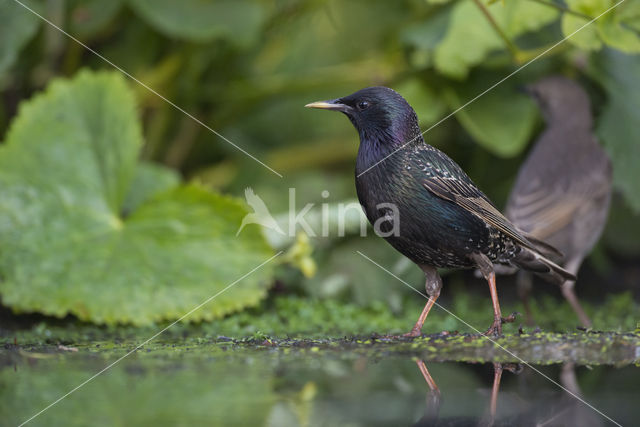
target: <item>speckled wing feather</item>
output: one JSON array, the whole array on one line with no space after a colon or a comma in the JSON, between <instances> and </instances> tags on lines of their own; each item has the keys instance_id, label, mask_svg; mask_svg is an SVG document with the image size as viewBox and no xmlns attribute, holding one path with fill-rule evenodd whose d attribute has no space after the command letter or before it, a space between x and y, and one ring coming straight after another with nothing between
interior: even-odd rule
<instances>
[{"instance_id":1,"label":"speckled wing feather","mask_svg":"<svg viewBox=\"0 0 640 427\"><path fill-rule=\"evenodd\" d=\"M416 147L421 156L416 156L420 159L419 165L426 172L423 176L423 186L432 193L441 198L452 202L465 209L504 234L521 246L543 254L562 258L562 254L549 245L521 232L495 207L485 194L480 191L464 171L444 153L432 146L426 144Z\"/></svg>"},{"instance_id":2,"label":"speckled wing feather","mask_svg":"<svg viewBox=\"0 0 640 427\"><path fill-rule=\"evenodd\" d=\"M458 180L439 177L432 177L423 181L423 185L434 194L443 199L448 200L467 210L515 241L520 245L533 250L538 250L535 245L522 235L491 203L482 192L480 192L474 185L473 187Z\"/></svg>"},{"instance_id":3,"label":"speckled wing feather","mask_svg":"<svg viewBox=\"0 0 640 427\"><path fill-rule=\"evenodd\" d=\"M470 186L450 178L432 177L424 181L424 187L439 197L457 204L479 218L486 223L494 227L517 243L522 249L511 262L520 267L541 275L547 280L553 283L560 284L567 280L575 280L575 276L546 257L554 255L561 258L562 254L551 246L531 236L522 234L495 208L482 192L474 186Z\"/></svg>"}]
</instances>

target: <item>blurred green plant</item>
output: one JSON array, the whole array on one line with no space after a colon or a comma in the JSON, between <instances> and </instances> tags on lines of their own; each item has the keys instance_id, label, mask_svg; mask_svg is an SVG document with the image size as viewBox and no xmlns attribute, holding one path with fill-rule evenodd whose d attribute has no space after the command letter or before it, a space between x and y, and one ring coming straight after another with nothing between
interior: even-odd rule
<instances>
[{"instance_id":1,"label":"blurred green plant","mask_svg":"<svg viewBox=\"0 0 640 427\"><path fill-rule=\"evenodd\" d=\"M512 40L525 33L537 30L552 22L558 17L558 13L555 9L526 0L498 2L486 7L481 1L461 0L453 4L448 27L442 39L434 50L434 64L436 69L443 74L458 79L464 79L468 75L470 68L482 63L493 52L502 48L511 56L514 62L521 63L529 59L531 55L519 50Z\"/></svg>"},{"instance_id":2,"label":"blurred green plant","mask_svg":"<svg viewBox=\"0 0 640 427\"><path fill-rule=\"evenodd\" d=\"M600 56L592 60L590 69L593 77L601 83L608 93L608 99L604 107L598 124L597 131L613 163L614 183L623 194L630 205L636 212L640 211L640 182L638 170L638 165L640 161L640 130L637 125L640 121L640 92L638 88L638 81L636 77L640 75L640 59L611 50L607 50Z\"/></svg>"},{"instance_id":3,"label":"blurred green plant","mask_svg":"<svg viewBox=\"0 0 640 427\"><path fill-rule=\"evenodd\" d=\"M273 389L273 377L265 375L266 364L234 359L212 361L203 359L189 364L189 368L179 367L173 362L148 360L132 362L124 369L117 367L98 382L89 383L84 390L62 404L52 407L45 416L34 421L52 426L109 425L145 425L170 426L190 424L203 424L216 426L231 425L264 425L272 407L278 401ZM33 357L15 365L19 372L9 369L0 369L0 381L8 386L0 389L0 406L5 422L12 424L20 424L50 403L53 396L60 396L87 379L89 374L100 369L95 360L66 360L58 364L53 360L41 360L36 364Z\"/></svg>"},{"instance_id":4,"label":"blurred green plant","mask_svg":"<svg viewBox=\"0 0 640 427\"><path fill-rule=\"evenodd\" d=\"M139 85L132 86L138 102L144 135L139 162L118 207L133 218L145 207L144 195L179 185L178 172L209 189L240 195L250 185L268 204L274 215L286 211L287 186L298 188L299 203L343 202L353 199L353 162L357 149L356 136L347 121L305 111L302 106L311 101L341 96L366 86L382 84L398 89L417 109L427 141L449 153L499 206L504 200L529 142L536 136L541 120L533 102L516 92L516 87L557 72L581 81L591 95L598 133L613 162L616 188L623 197L613 205L612 220L624 217L624 224L608 226L604 240L608 251L636 258L640 250L633 237L640 234L640 180L637 124L640 120L638 68L640 64L640 2L626 0L590 25L581 27L618 3L614 0L404 0L393 2L382 0L252 0L233 1L67 0L48 2L31 0L25 3L149 86L285 175L285 180L276 177ZM105 69L110 66L36 17L13 0L0 0L0 134L5 132L21 101L47 85L54 76L73 76L82 68ZM360 264L344 254L362 245L386 258L385 243L359 239L349 232L350 240L314 238L290 250L290 261L310 274L314 270L311 249L319 272L312 280L290 271L280 277L288 291L364 304L381 299L396 312L409 293L393 290L374 265ZM570 38L458 112L446 117L569 35ZM294 241L268 234L270 245L284 250ZM226 261L241 262L242 250L232 256ZM422 287L418 269L411 282ZM320 197L323 189L332 192L329 200ZM203 195L204 189L191 186L189 190ZM317 212L309 214L310 221L319 219ZM259 234L255 225L248 236Z\"/></svg>"},{"instance_id":5,"label":"blurred green plant","mask_svg":"<svg viewBox=\"0 0 640 427\"><path fill-rule=\"evenodd\" d=\"M578 47L588 50L597 50L606 45L627 53L640 53L640 35L639 31L640 11L640 4L636 1L626 1L610 13L603 15L607 10L620 1L608 0L567 0L567 6L572 13L564 13L562 20L562 30L567 36L585 25L591 20L602 15L595 24L582 30L569 40Z\"/></svg>"},{"instance_id":6,"label":"blurred green plant","mask_svg":"<svg viewBox=\"0 0 640 427\"><path fill-rule=\"evenodd\" d=\"M344 86L345 91L370 83L393 84L418 106L423 124L430 124L473 98L513 68L538 55L563 37L570 36L568 43L549 53L544 67L497 88L457 114L460 123L483 148L499 156L511 157L522 153L534 130L535 108L526 98L513 95L513 86L557 69L574 74L581 69L569 44L589 53L610 46L628 53L640 53L640 8L635 1L624 2L589 26L579 29L617 3L612 0L569 0L566 4L550 0L510 0L502 3L471 0L418 2L409 0L391 5L382 1L346 3L334 1L280 2L254 1L183 2L135 0L109 2L107 10L102 10L99 1L68 1L65 11L49 11L62 16L62 27L68 21L71 33L90 42L107 43L106 53L120 65L192 111L212 116L212 122L245 142L255 153L299 139L301 130L321 121L310 116L286 129L268 129L267 124L292 114L322 86L327 93ZM167 115L170 107L140 91L142 105L149 109L145 155L184 170L200 166L228 154L227 147L214 148L194 124L176 114ZM25 22L14 32L9 25L0 52L9 66L37 29L38 19L11 0L4 0L0 6L9 23ZM73 72L83 61L76 45L62 46L62 71ZM376 22L375 26L358 25L367 21ZM396 53L404 48L405 59ZM329 127L333 139L337 133ZM126 43L135 36L134 44Z\"/></svg>"},{"instance_id":7,"label":"blurred green plant","mask_svg":"<svg viewBox=\"0 0 640 427\"><path fill-rule=\"evenodd\" d=\"M14 6L14 0L0 0L0 83L3 74L13 65L17 58L19 53L29 40L34 37L41 21L34 15L26 12L20 8ZM31 2L25 2L35 7Z\"/></svg>"},{"instance_id":8,"label":"blurred green plant","mask_svg":"<svg viewBox=\"0 0 640 427\"><path fill-rule=\"evenodd\" d=\"M138 163L137 157L142 144L141 131L132 94L119 74L82 72L71 81L54 81L45 92L22 104L0 151L0 186L4 190L0 206L0 271L3 277L0 287L3 303L20 312L36 311L60 317L71 313L84 320L100 323L131 323L139 325L180 317L219 291L215 303L204 306L190 316L189 321L209 320L257 303L266 293L267 280L272 276L272 265L266 265L227 290L228 286L269 258L274 253L257 229L246 230L236 237L236 230L247 210L236 200L210 192L197 185L180 185L174 172L161 166Z\"/></svg>"},{"instance_id":9,"label":"blurred green plant","mask_svg":"<svg viewBox=\"0 0 640 427\"><path fill-rule=\"evenodd\" d=\"M252 44L260 35L260 30L266 17L266 7L260 2L245 0L222 0L214 1L189 0L178 2L171 0L128 0L129 5L145 20L155 28L168 36L198 42L208 42L219 38L231 40L239 45L245 47Z\"/></svg>"}]
</instances>

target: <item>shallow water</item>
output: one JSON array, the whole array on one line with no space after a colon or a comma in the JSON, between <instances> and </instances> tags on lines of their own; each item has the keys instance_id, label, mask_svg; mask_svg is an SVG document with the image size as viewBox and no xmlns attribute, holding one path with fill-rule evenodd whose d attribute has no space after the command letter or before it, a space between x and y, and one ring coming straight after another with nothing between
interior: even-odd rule
<instances>
[{"instance_id":1,"label":"shallow water","mask_svg":"<svg viewBox=\"0 0 640 427\"><path fill-rule=\"evenodd\" d=\"M382 351L368 355L348 350L334 351L313 347L300 351L267 345L251 347L221 342L214 345L183 346L166 342L131 354L32 420L29 425L265 425L269 426L400 425L488 425L491 421L492 387L497 386L494 363L428 362L424 365L439 391L431 390L414 356ZM494 425L577 425L584 426L614 425L601 412L622 425L638 425L640 418L640 368L630 364L622 367L605 366L535 365L531 367L508 364L504 368L494 401L496 406ZM0 355L0 410L3 425L18 425L126 354L134 347L126 344L113 348L103 343L78 348L60 347L29 349L7 347ZM562 389L561 384L597 409L592 409Z\"/></svg>"}]
</instances>

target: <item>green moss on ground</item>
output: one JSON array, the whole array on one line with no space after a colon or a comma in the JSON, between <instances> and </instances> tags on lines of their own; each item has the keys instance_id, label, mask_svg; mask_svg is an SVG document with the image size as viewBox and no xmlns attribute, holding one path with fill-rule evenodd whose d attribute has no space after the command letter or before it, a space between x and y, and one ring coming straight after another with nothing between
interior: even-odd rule
<instances>
[{"instance_id":1,"label":"green moss on ground","mask_svg":"<svg viewBox=\"0 0 640 427\"><path fill-rule=\"evenodd\" d=\"M267 358L292 360L298 358L320 357L352 360L359 359L418 358L428 362L460 362L483 363L488 362L546 364L573 362L579 365L611 365L622 366L640 363L640 333L586 332L564 333L552 333L536 332L489 338L475 334L435 334L414 338L394 337L373 335L344 338L318 339L306 339L258 337L241 340L222 337L216 339L186 338L180 341L160 338L137 349L141 342L133 341L103 341L72 346L47 344L41 345L19 346L7 344L0 354L10 359L46 359L64 356L80 356L96 355L108 358L115 358L136 351L136 358L182 359L186 357L199 359L224 358L246 359L259 355Z\"/></svg>"},{"instance_id":2,"label":"green moss on ground","mask_svg":"<svg viewBox=\"0 0 640 427\"><path fill-rule=\"evenodd\" d=\"M395 315L384 303L374 303L364 307L329 299L316 299L290 296L273 296L259 306L215 321L197 324L179 323L170 328L162 335L168 339L191 337L212 339L222 335L238 339L265 336L303 338L323 338L373 334L399 334L410 329L422 308L422 299L412 299L405 302L400 313ZM48 319L26 328L0 328L0 341L6 343L13 343L14 339L21 344L70 343L74 344L108 340L144 340L168 325L160 324L153 327L137 328L129 326L105 327L80 323L74 320L66 321ZM609 296L598 308L585 304L585 309L592 317L595 330L619 332L636 331L640 317L640 304L635 302L629 293ZM549 297L532 301L533 314L536 321L536 326L523 326L524 331L533 331L536 327L549 332L575 332L578 322L571 308L562 301ZM459 294L447 309L480 331L486 330L492 319L490 302L488 298L481 303L467 294ZM426 335L443 331L477 332L436 306L430 314L423 330ZM503 326L505 334L515 334L524 322L524 316L519 316L514 323ZM504 313L514 311L525 312L520 304L503 304Z\"/></svg>"},{"instance_id":3,"label":"green moss on ground","mask_svg":"<svg viewBox=\"0 0 640 427\"><path fill-rule=\"evenodd\" d=\"M169 354L180 355L186 352L204 352L213 357L221 346L235 351L274 350L282 354L297 354L306 356L312 353L345 351L352 355L372 357L386 357L390 355L417 357L435 361L491 361L516 362L519 357L529 362L542 364L572 360L587 364L635 364L640 356L640 342L636 325L640 310L629 294L612 295L597 310L587 305L587 309L593 316L595 329L583 332L577 330L574 314L565 303L549 298L533 302L534 316L539 322L539 327L523 327L518 322L504 326L505 336L495 341L510 352L504 351L469 327L442 310L433 309L424 328L425 337L415 340L393 340L382 338L388 334L398 334L409 330L421 308L421 300L408 300L400 315L394 315L383 303L361 307L332 300L317 300L292 296L277 296L269 299L258 308L245 311L215 322L196 324L176 324L144 346L143 353L165 356ZM132 350L167 325L158 325L154 328L102 327L70 321L54 321L48 320L26 329L7 329L2 331L2 340L6 348L33 354L68 353L67 347L77 348L82 352L120 354ZM450 310L479 330L485 330L490 319L490 307L479 304L466 294L458 295Z\"/></svg>"}]
</instances>

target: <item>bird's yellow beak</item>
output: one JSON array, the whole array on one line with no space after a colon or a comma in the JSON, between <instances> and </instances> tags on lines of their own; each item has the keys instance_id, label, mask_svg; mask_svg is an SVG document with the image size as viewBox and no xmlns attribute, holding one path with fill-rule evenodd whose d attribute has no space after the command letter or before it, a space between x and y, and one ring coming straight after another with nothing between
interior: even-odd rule
<instances>
[{"instance_id":1,"label":"bird's yellow beak","mask_svg":"<svg viewBox=\"0 0 640 427\"><path fill-rule=\"evenodd\" d=\"M336 105L329 102L323 101L319 101L317 102L313 102L305 105L306 108L327 109L333 109Z\"/></svg>"},{"instance_id":2,"label":"bird's yellow beak","mask_svg":"<svg viewBox=\"0 0 640 427\"><path fill-rule=\"evenodd\" d=\"M346 111L349 107L346 105L339 102L339 100L332 100L328 101L323 101L313 102L305 105L306 108L327 109L327 110Z\"/></svg>"}]
</instances>

